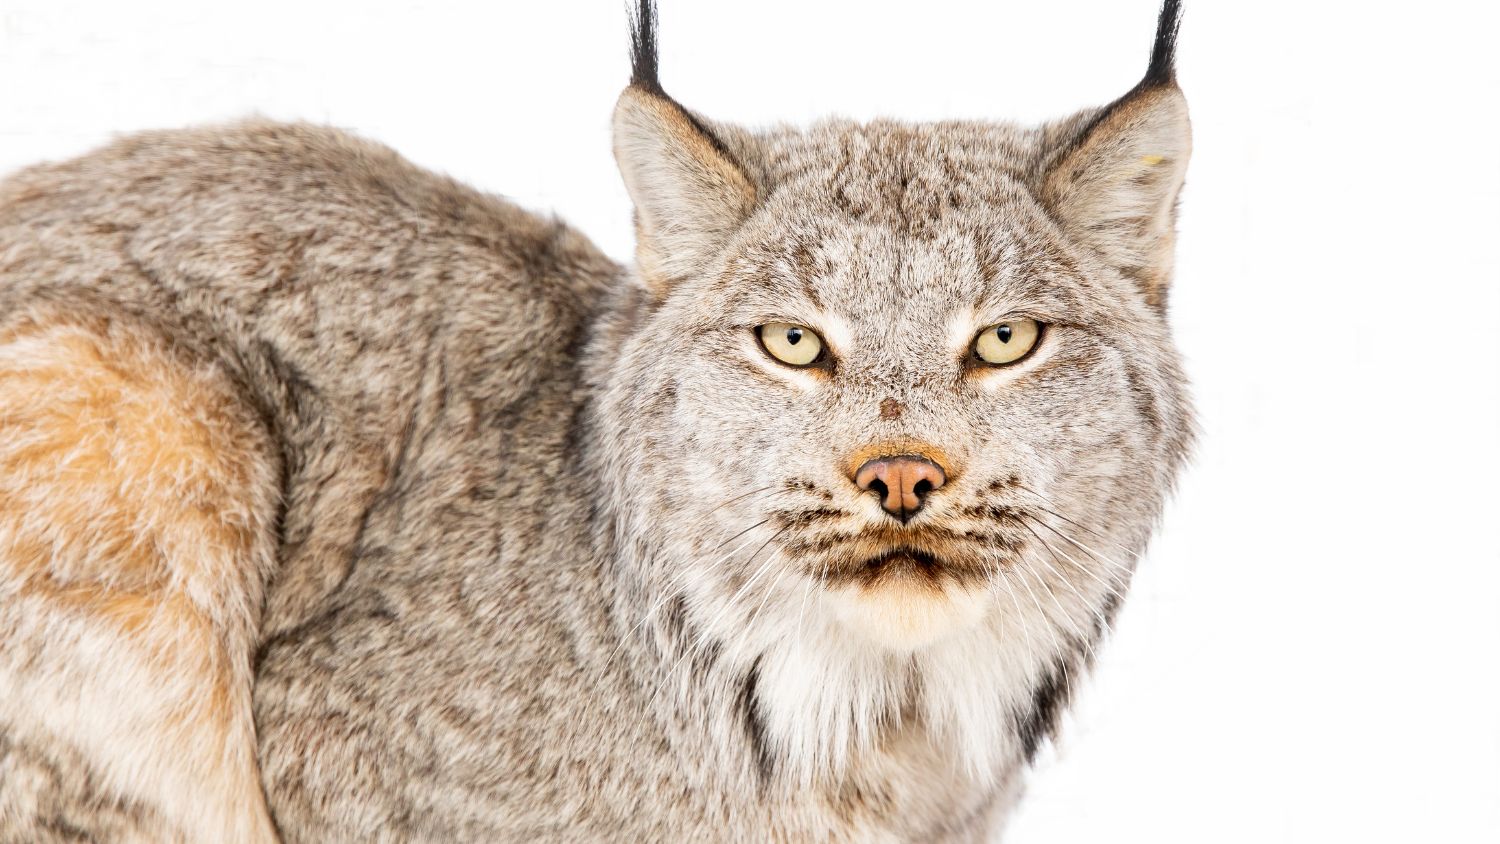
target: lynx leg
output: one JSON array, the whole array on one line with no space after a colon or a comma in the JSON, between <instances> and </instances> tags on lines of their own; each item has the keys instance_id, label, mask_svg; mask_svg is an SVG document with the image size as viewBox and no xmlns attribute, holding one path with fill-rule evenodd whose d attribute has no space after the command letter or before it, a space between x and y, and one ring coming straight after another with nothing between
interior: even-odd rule
<instances>
[{"instance_id":1,"label":"lynx leg","mask_svg":"<svg viewBox=\"0 0 1500 844\"><path fill-rule=\"evenodd\" d=\"M66 767L81 759L87 769L88 797L46 791L44 777L0 784L0 840L19 840L48 824L78 831L119 830L122 811L133 811L142 841L260 842L276 840L256 766L251 703L251 656L265 579L273 563L277 465L261 423L241 404L223 371L173 346L162 332L123 316L68 314L49 306L0 320L0 739Z\"/></svg>"}]
</instances>

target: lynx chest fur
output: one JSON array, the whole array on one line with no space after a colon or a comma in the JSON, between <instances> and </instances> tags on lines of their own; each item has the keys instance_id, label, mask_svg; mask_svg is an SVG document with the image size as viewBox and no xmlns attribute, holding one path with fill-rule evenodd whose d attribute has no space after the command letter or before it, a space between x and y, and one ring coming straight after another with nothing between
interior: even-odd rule
<instances>
[{"instance_id":1,"label":"lynx chest fur","mask_svg":"<svg viewBox=\"0 0 1500 844\"><path fill-rule=\"evenodd\" d=\"M1190 440L1191 418L1166 320L1176 202L1190 147L1185 103L1172 75L1177 3L1166 4L1147 76L1118 102L1047 124L846 122L756 131L710 121L675 102L657 81L654 8L643 2L633 29L635 73L614 114L615 153L636 208L637 266L619 267L572 229L417 169L384 148L330 129L263 122L134 136L76 161L33 168L0 183L0 840L241 841L985 841L999 834L1033 757L1106 634Z\"/></svg>"}]
</instances>

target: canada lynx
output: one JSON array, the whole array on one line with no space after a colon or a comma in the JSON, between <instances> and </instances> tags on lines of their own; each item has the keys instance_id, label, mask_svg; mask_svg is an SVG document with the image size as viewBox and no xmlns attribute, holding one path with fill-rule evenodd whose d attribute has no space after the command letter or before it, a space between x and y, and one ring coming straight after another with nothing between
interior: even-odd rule
<instances>
[{"instance_id":1,"label":"canada lynx","mask_svg":"<svg viewBox=\"0 0 1500 844\"><path fill-rule=\"evenodd\" d=\"M1145 78L1119 101L1034 128L998 123L830 122L760 131L709 121L675 102L657 82L655 9L642 1L633 27L634 74L614 113L615 153L637 211L638 265L620 268L573 230L409 165L387 149L326 128L261 122L132 136L76 161L33 167L0 184L0 841L980 841L998 836L1034 755L1109 626L1188 446L1192 421L1166 319L1176 202L1190 148L1186 106L1172 73L1178 3L1168 0Z\"/></svg>"}]
</instances>

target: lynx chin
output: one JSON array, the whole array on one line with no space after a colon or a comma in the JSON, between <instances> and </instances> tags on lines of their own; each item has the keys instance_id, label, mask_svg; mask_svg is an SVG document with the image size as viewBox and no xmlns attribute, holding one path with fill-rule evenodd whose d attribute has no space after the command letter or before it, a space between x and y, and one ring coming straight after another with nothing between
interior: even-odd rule
<instances>
[{"instance_id":1,"label":"lynx chin","mask_svg":"<svg viewBox=\"0 0 1500 844\"><path fill-rule=\"evenodd\" d=\"M1021 792L1027 770L1109 629L1191 440L1191 413L1167 318L1177 200L1191 148L1187 109L1173 72L1179 3L1165 2L1144 78L1115 102L1046 123L841 121L758 130L716 121L678 104L658 81L656 9L646 0L632 14L633 75L613 114L614 152L635 207L637 264L619 267L570 227L414 167L386 148L325 127L260 121L130 136L77 160L31 167L0 182L0 841L233 842L496 841L995 841Z\"/></svg>"}]
</instances>

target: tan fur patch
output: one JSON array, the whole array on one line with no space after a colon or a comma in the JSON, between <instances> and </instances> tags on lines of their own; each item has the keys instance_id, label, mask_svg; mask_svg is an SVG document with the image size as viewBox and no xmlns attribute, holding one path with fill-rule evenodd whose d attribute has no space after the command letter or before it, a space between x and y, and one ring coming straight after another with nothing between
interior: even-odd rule
<instances>
[{"instance_id":1,"label":"tan fur patch","mask_svg":"<svg viewBox=\"0 0 1500 844\"><path fill-rule=\"evenodd\" d=\"M912 455L921 457L930 461L942 468L949 483L954 482L961 473L961 467L943 450L931 444L907 438L880 441L860 448L852 453L845 463L847 475L852 478L865 463L873 459L901 455Z\"/></svg>"},{"instance_id":2,"label":"tan fur patch","mask_svg":"<svg viewBox=\"0 0 1500 844\"><path fill-rule=\"evenodd\" d=\"M217 368L187 358L157 332L121 319L81 317L42 312L12 320L0 333L0 594L0 622L19 632L0 649L0 684L12 684L31 705L5 713L15 731L39 729L85 749L108 787L151 802L191 840L263 841L275 839L260 787L250 711L249 647L271 558L269 520L274 515L274 477L264 437Z\"/></svg>"},{"instance_id":3,"label":"tan fur patch","mask_svg":"<svg viewBox=\"0 0 1500 844\"><path fill-rule=\"evenodd\" d=\"M836 613L841 621L870 640L892 650L904 652L914 651L976 624L989 606L986 590L951 582L938 585L929 580L909 577L882 579L871 586L851 585L833 590Z\"/></svg>"}]
</instances>

